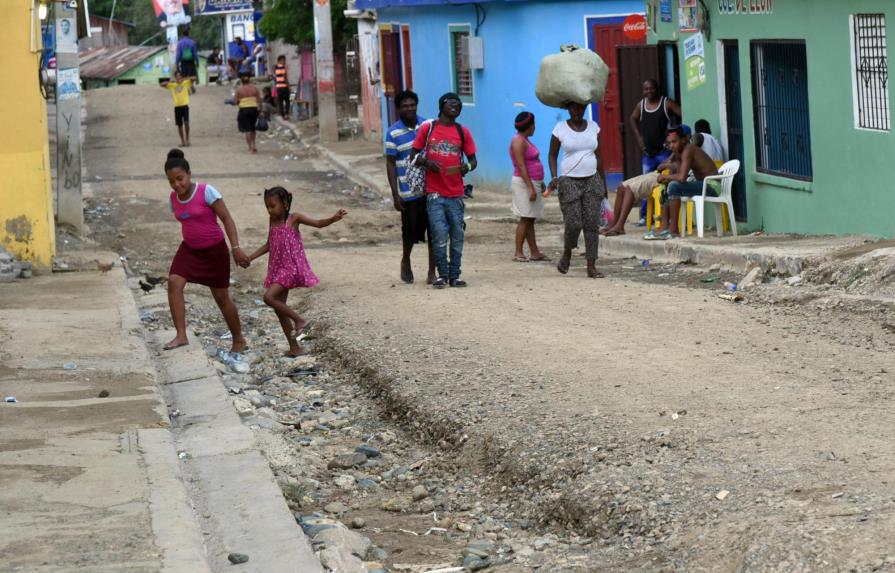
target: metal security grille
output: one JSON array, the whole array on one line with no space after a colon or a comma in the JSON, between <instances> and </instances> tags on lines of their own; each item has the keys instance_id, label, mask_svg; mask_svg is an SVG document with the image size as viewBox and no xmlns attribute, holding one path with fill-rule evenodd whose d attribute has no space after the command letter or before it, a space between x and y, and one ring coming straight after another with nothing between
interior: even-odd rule
<instances>
[{"instance_id":1,"label":"metal security grille","mask_svg":"<svg viewBox=\"0 0 895 573\"><path fill-rule=\"evenodd\" d=\"M857 14L852 17L853 33L854 71L856 119L857 127L875 130L890 131L890 123L887 54L885 14Z\"/></svg>"},{"instance_id":2,"label":"metal security grille","mask_svg":"<svg viewBox=\"0 0 895 573\"><path fill-rule=\"evenodd\" d=\"M812 163L810 139L809 105L807 81L807 61L805 44L799 41L781 42L771 42L758 41L752 43L752 83L754 107L757 171L808 181L812 180Z\"/></svg>"},{"instance_id":3,"label":"metal security grille","mask_svg":"<svg viewBox=\"0 0 895 573\"><path fill-rule=\"evenodd\" d=\"M472 76L472 72L469 67L468 46L466 39L468 38L470 32L454 31L452 35L454 54L455 80L455 88L458 95L469 97L473 97Z\"/></svg>"}]
</instances>

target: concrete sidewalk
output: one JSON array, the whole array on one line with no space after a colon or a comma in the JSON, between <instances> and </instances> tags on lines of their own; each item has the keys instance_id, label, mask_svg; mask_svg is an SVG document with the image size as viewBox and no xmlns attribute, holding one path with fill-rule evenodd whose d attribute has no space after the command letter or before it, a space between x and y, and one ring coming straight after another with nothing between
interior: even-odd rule
<instances>
[{"instance_id":1,"label":"concrete sidewalk","mask_svg":"<svg viewBox=\"0 0 895 573\"><path fill-rule=\"evenodd\" d=\"M601 237L600 249L607 255L619 257L634 257L662 262L684 262L708 265L720 265L727 270L742 272L755 265L761 266L764 270L787 276L799 274L804 269L830 259L872 240L858 236L817 236L748 234L737 237L728 236L717 238L713 229L707 229L703 239L692 236L666 241L643 241L644 229L628 225L628 235L613 237ZM299 138L316 147L322 155L358 184L368 187L386 199L392 199L385 173L382 146L380 142L360 140L345 141L329 144L319 143L316 135L303 130L302 126L275 116L275 121ZM471 207L468 213L476 218L476 210Z\"/></svg>"},{"instance_id":2,"label":"concrete sidewalk","mask_svg":"<svg viewBox=\"0 0 895 573\"><path fill-rule=\"evenodd\" d=\"M148 350L138 311L119 264L106 274L95 270L41 276L0 286L0 394L18 401L0 404L0 552L6 571L174 572L195 573L218 570L316 572L321 568L289 511L262 456L256 451L251 431L241 425L213 368L198 347L166 357L160 376ZM188 391L193 392L177 402L180 408L190 402L191 420L172 430L164 397ZM115 253L79 253L70 269L87 269L89 260L118 261ZM231 550L251 555L248 563L234 567L226 559ZM179 387L172 393L164 384L169 382ZM177 456L188 447L192 456Z\"/></svg>"}]
</instances>

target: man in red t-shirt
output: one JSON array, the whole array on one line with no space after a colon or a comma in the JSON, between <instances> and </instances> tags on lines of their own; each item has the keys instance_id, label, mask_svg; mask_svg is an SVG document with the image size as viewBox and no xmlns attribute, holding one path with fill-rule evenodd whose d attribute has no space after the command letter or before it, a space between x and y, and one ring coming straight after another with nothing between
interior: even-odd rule
<instances>
[{"instance_id":1,"label":"man in red t-shirt","mask_svg":"<svg viewBox=\"0 0 895 573\"><path fill-rule=\"evenodd\" d=\"M464 238L464 187L463 176L477 167L475 144L471 133L455 121L462 109L462 102L456 93L448 93L439 98L439 118L419 127L408 163L413 164L421 151L426 150L425 159L420 158L427 170L426 183L426 196L430 230L439 278L432 283L435 288L454 287L466 287L466 282L460 279L462 254ZM450 240L450 258L446 250ZM464 154L468 162L462 162Z\"/></svg>"}]
</instances>

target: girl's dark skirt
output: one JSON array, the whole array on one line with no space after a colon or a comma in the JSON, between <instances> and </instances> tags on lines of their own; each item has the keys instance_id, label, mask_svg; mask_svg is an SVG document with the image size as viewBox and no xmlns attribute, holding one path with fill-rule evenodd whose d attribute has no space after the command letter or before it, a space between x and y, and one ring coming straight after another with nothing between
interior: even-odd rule
<instances>
[{"instance_id":1,"label":"girl's dark skirt","mask_svg":"<svg viewBox=\"0 0 895 573\"><path fill-rule=\"evenodd\" d=\"M182 242L172 262L169 273L184 277L189 282L215 288L228 288L230 276L230 257L226 242L222 241L210 247L201 249L194 249Z\"/></svg>"}]
</instances>

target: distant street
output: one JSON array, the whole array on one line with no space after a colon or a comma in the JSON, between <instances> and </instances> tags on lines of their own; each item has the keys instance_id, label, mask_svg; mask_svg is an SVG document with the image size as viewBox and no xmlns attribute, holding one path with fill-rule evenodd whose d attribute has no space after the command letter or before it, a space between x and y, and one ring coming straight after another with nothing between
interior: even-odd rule
<instances>
[{"instance_id":1,"label":"distant street","mask_svg":"<svg viewBox=\"0 0 895 573\"><path fill-rule=\"evenodd\" d=\"M347 219L323 230L303 229L309 260L322 285L289 301L320 323L320 348L378 396L377 408L401 416L409 434L448 449L455 471L476 477L484 492L478 515L509 524L494 541L513 540L524 520L531 536L554 533L559 541L545 548L544 570L617 571L837 571L895 567L891 539L895 529L895 422L888 399L893 397L891 312L873 308L861 315L833 305L769 303L757 296L738 306L717 297L719 285L699 282L709 269L601 258L598 265L608 279L586 280L583 257L574 256L570 273L562 277L551 263L514 263L509 191L480 189L469 203L463 271L469 288L437 291L425 286L425 248L414 251L415 285L399 281L400 220L388 201L361 191L314 150L281 134L258 134L259 155L250 155L236 127L236 108L224 104L229 88L201 86L191 102L192 146L184 150L196 180L207 181L220 190L238 226L242 247L252 250L266 239L268 219L261 196L265 188L281 184L294 193L293 209L322 217L347 208ZM169 94L158 88L124 86L87 92L88 225L101 245L124 255L133 271L164 275L181 237L166 202L170 191L162 169L166 152L178 143ZM235 270L235 297L244 317L257 306L267 262L262 258L248 270ZM538 241L554 262L560 253L560 219L556 199L550 199ZM210 305L206 288L186 291L191 308ZM497 571L531 571L527 556ZM271 347L257 351L285 350L285 340L272 330ZM558 562L573 552L581 561Z\"/></svg>"}]
</instances>

